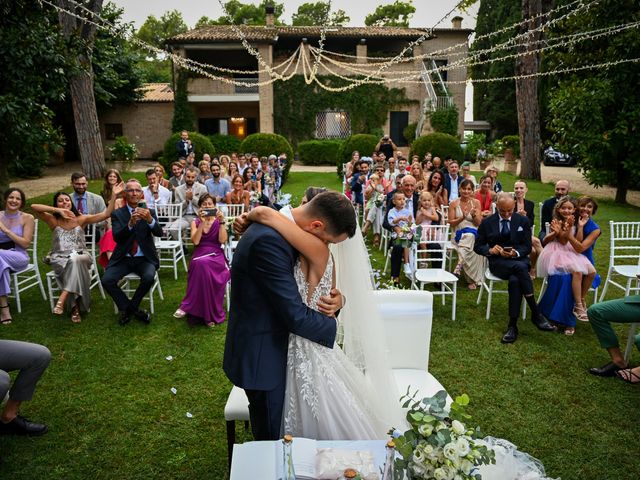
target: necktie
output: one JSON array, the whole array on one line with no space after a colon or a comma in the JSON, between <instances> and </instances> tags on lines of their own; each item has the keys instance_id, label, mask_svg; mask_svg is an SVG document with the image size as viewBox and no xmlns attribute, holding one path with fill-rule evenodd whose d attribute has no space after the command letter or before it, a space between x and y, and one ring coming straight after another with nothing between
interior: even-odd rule
<instances>
[{"instance_id":1,"label":"necktie","mask_svg":"<svg viewBox=\"0 0 640 480\"><path fill-rule=\"evenodd\" d=\"M131 256L132 257L136 256L139 246L137 239L134 236L134 240L132 244L131 248L129 252Z\"/></svg>"},{"instance_id":2,"label":"necktie","mask_svg":"<svg viewBox=\"0 0 640 480\"><path fill-rule=\"evenodd\" d=\"M509 221L505 219L503 219L502 221L501 219L502 224L501 229L501 235L504 237L508 237L510 232L509 227Z\"/></svg>"},{"instance_id":3,"label":"necktie","mask_svg":"<svg viewBox=\"0 0 640 480\"><path fill-rule=\"evenodd\" d=\"M84 214L84 210L82 204L82 197L78 197L77 202L77 209L78 213L83 214Z\"/></svg>"}]
</instances>

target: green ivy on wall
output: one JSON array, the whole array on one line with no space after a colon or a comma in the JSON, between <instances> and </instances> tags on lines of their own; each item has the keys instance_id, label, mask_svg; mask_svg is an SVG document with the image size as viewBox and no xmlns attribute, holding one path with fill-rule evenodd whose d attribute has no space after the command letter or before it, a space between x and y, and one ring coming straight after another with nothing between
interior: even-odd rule
<instances>
[{"instance_id":1,"label":"green ivy on wall","mask_svg":"<svg viewBox=\"0 0 640 480\"><path fill-rule=\"evenodd\" d=\"M190 76L189 71L182 69L178 69L176 77L176 85L174 97L174 111L172 123L172 132L179 132L183 130L191 131L195 130L195 126L196 120L195 115L188 101L188 83Z\"/></svg>"},{"instance_id":2,"label":"green ivy on wall","mask_svg":"<svg viewBox=\"0 0 640 480\"><path fill-rule=\"evenodd\" d=\"M292 144L313 138L316 126L316 114L327 109L343 110L349 113L351 122L351 134L378 132L383 127L388 117L388 111L401 105L419 103L407 97L403 88L388 88L382 85L366 84L341 92L331 92L321 88L315 84L307 85L302 75L297 75L286 82L277 82L273 83L274 101L274 117L275 131L289 139ZM322 83L335 88L345 86L347 82L336 77L322 76L318 78Z\"/></svg>"}]
</instances>

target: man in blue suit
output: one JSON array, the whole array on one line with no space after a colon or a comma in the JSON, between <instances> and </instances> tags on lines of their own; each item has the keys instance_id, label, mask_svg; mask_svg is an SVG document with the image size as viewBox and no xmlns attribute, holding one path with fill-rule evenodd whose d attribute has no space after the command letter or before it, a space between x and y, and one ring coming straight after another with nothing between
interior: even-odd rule
<instances>
[{"instance_id":1,"label":"man in blue suit","mask_svg":"<svg viewBox=\"0 0 640 480\"><path fill-rule=\"evenodd\" d=\"M250 419L255 440L274 440L279 438L284 400L289 333L293 333L329 348L334 346L337 328L337 319L307 307L300 296L293 272L298 253L278 232L264 225L252 223L243 235L234 253L232 265L230 311L224 354L223 369L233 384L244 389L249 400ZM308 203L289 211L297 225L327 242L336 243L344 240L355 233L356 221L352 205L345 196L336 192L324 192L316 196ZM330 297L322 297L317 309L330 315L342 307L343 297L337 290L333 290Z\"/></svg>"}]
</instances>

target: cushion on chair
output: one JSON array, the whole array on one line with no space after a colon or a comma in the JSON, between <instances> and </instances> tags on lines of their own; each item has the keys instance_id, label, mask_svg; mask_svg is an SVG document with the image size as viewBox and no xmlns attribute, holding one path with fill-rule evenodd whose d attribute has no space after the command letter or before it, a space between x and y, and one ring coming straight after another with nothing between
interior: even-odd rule
<instances>
[{"instance_id":1,"label":"cushion on chair","mask_svg":"<svg viewBox=\"0 0 640 480\"><path fill-rule=\"evenodd\" d=\"M224 410L224 416L226 421L249 421L249 402L244 390L238 387L233 386L226 403Z\"/></svg>"}]
</instances>

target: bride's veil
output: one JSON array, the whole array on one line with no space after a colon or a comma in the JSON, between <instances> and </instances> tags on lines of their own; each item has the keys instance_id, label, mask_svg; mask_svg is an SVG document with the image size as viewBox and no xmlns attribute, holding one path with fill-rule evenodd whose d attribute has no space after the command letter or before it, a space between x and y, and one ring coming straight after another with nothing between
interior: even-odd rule
<instances>
[{"instance_id":1,"label":"bride's veil","mask_svg":"<svg viewBox=\"0 0 640 480\"><path fill-rule=\"evenodd\" d=\"M344 332L343 349L346 355L366 376L373 386L367 402L370 406L373 414L386 425L382 428L401 427L405 425L404 414L399 401L400 396L389 364L384 325L373 292L369 256L360 229L356 227L356 234L351 238L338 244L330 245L336 271L336 286L346 298L346 303L338 316Z\"/></svg>"}]
</instances>

